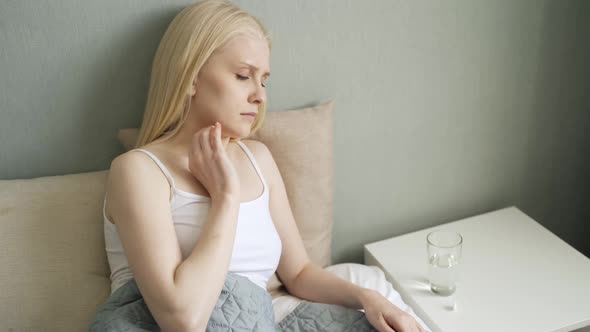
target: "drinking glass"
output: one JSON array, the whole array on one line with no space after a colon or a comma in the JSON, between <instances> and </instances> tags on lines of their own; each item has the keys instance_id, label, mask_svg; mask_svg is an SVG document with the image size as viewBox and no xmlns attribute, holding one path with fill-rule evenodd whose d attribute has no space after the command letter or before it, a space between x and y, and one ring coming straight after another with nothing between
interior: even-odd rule
<instances>
[{"instance_id":1,"label":"drinking glass","mask_svg":"<svg viewBox=\"0 0 590 332\"><path fill-rule=\"evenodd\" d=\"M442 296L450 296L455 292L457 283L459 276L459 267L461 259L463 238L459 233L447 230L436 230L427 234L427 248L429 268L429 281L431 290L435 293Z\"/></svg>"}]
</instances>

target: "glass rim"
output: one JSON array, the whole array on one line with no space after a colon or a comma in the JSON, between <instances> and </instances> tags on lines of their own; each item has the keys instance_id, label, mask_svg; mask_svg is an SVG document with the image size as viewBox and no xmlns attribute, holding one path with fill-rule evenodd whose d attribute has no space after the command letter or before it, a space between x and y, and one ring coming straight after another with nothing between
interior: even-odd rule
<instances>
[{"instance_id":1,"label":"glass rim","mask_svg":"<svg viewBox=\"0 0 590 332\"><path fill-rule=\"evenodd\" d=\"M452 248L461 245L463 241L463 238L461 234L457 232L449 230L444 230L438 229L440 230L435 230L428 233L427 237L427 241L430 245L441 248ZM451 233L458 236L458 242L454 244L449 246L439 245L432 242L431 243L430 236L435 233Z\"/></svg>"}]
</instances>

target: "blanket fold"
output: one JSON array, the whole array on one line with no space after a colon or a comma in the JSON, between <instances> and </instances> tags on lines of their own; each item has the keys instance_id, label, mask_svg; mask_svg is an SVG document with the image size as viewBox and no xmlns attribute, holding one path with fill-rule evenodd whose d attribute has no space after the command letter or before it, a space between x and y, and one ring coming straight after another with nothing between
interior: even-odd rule
<instances>
[{"instance_id":1,"label":"blanket fold","mask_svg":"<svg viewBox=\"0 0 590 332\"><path fill-rule=\"evenodd\" d=\"M375 331L365 317L363 312L341 306L303 301L288 315L277 324L275 323L271 297L269 293L252 282L247 278L234 273L227 273L223 288L210 317L206 330L208 332L245 331L260 332L274 332L278 331L289 332L340 332L353 331L364 332ZM149 310L133 278L115 291L98 310L88 329L91 332L115 332L124 331L128 332L161 331Z\"/></svg>"}]
</instances>

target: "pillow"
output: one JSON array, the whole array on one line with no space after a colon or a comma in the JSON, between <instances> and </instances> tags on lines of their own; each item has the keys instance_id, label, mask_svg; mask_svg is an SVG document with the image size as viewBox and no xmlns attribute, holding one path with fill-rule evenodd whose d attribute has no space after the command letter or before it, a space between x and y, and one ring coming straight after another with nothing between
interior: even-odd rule
<instances>
[{"instance_id":1,"label":"pillow","mask_svg":"<svg viewBox=\"0 0 590 332\"><path fill-rule=\"evenodd\" d=\"M95 172L21 180L0 180L0 242L1 246L0 265L0 329L7 331L85 331L98 306L107 298L110 292L109 268L105 252L102 213L104 187L107 171Z\"/></svg>"},{"instance_id":2,"label":"pillow","mask_svg":"<svg viewBox=\"0 0 590 332\"><path fill-rule=\"evenodd\" d=\"M267 112L262 127L249 138L263 142L270 150L282 175L295 219L306 249L311 261L323 267L331 264L331 247L333 216L332 206L333 202L333 132L332 117L334 102L330 101L311 107L282 111ZM137 138L138 129L121 129L117 137L126 149L132 149ZM268 289L272 296L284 295L285 291L275 274L268 283Z\"/></svg>"},{"instance_id":3,"label":"pillow","mask_svg":"<svg viewBox=\"0 0 590 332\"><path fill-rule=\"evenodd\" d=\"M0 320L3 329L18 331L79 331L86 330L99 305L103 304L110 294L110 272L104 247L102 209L107 171L85 173L20 180L0 180L0 242L2 246L0 258ZM331 260L332 196L332 118L333 101L313 107L281 112L268 112L264 125L252 138L262 140L271 150L283 176L295 218L311 260L322 266L329 265ZM275 274L266 287L273 298L286 294Z\"/></svg>"}]
</instances>

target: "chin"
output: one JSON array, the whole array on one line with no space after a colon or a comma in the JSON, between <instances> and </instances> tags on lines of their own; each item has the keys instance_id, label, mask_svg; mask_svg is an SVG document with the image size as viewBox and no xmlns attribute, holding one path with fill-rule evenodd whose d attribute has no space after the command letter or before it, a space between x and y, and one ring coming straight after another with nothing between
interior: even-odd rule
<instances>
[{"instance_id":1,"label":"chin","mask_svg":"<svg viewBox=\"0 0 590 332\"><path fill-rule=\"evenodd\" d=\"M229 128L228 127L225 133L225 135L226 135L233 139L241 139L245 138L249 136L251 132L251 127L249 126L240 126L242 127Z\"/></svg>"},{"instance_id":2,"label":"chin","mask_svg":"<svg viewBox=\"0 0 590 332\"><path fill-rule=\"evenodd\" d=\"M251 131L249 127L247 131L245 131L239 135L240 136L235 138L237 139L243 139L247 138L250 135Z\"/></svg>"}]
</instances>

